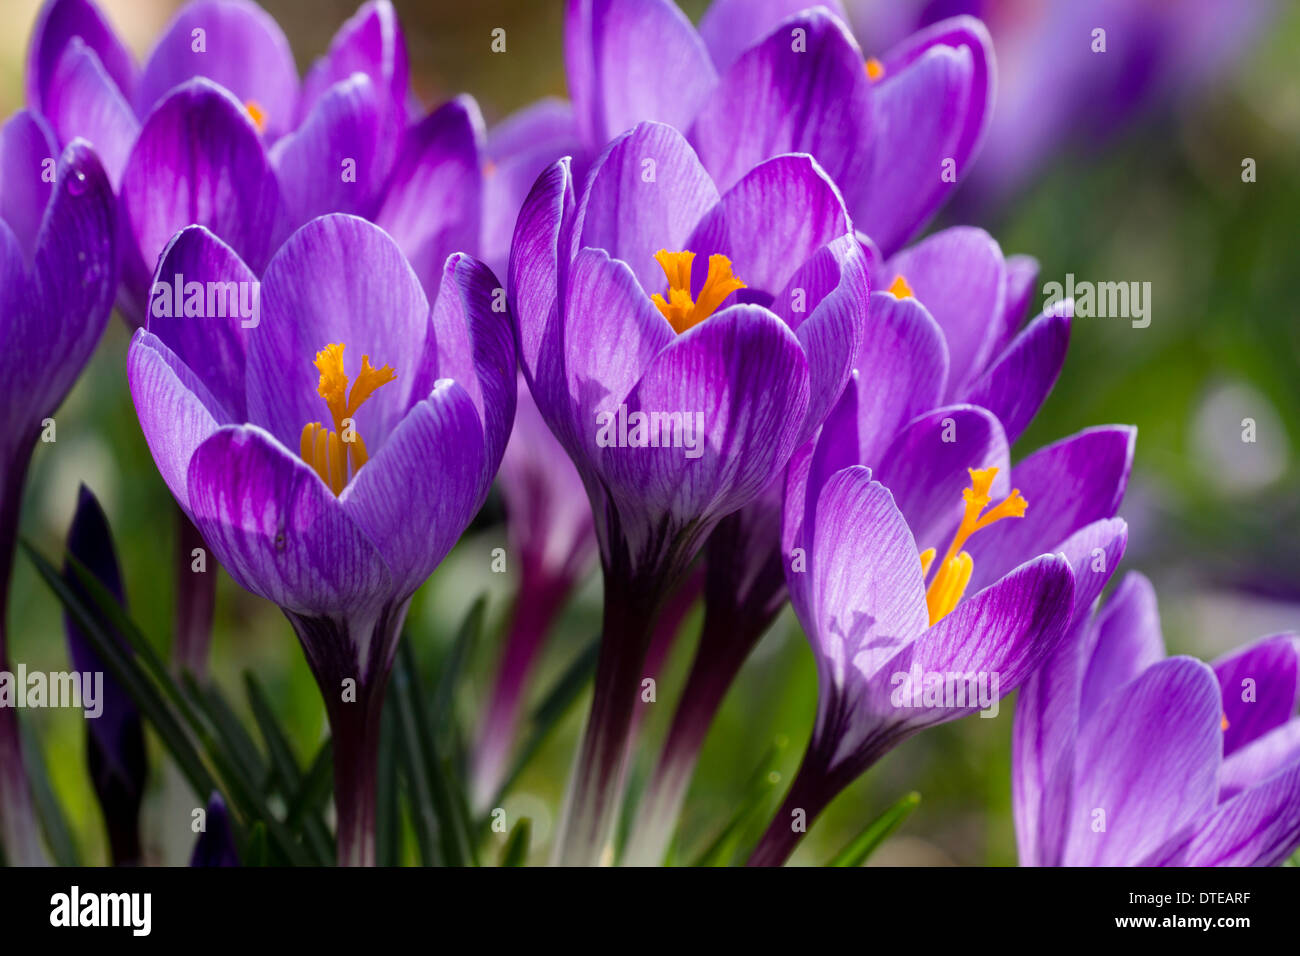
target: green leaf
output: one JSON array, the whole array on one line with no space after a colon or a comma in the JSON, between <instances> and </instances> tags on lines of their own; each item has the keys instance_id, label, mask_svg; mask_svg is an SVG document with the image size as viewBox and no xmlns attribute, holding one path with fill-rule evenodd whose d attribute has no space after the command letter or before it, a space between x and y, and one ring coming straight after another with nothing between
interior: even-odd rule
<instances>
[{"instance_id":1,"label":"green leaf","mask_svg":"<svg viewBox=\"0 0 1300 956\"><path fill-rule=\"evenodd\" d=\"M520 819L512 829L501 852L499 865L503 867L519 867L525 865L529 854L531 839L531 818L525 817Z\"/></svg>"},{"instance_id":2,"label":"green leaf","mask_svg":"<svg viewBox=\"0 0 1300 956\"><path fill-rule=\"evenodd\" d=\"M529 735L520 749L510 770L499 789L493 802L497 806L581 694L594 675L600 642L599 636L589 642L556 681L531 716L529 722Z\"/></svg>"},{"instance_id":3,"label":"green leaf","mask_svg":"<svg viewBox=\"0 0 1300 956\"><path fill-rule=\"evenodd\" d=\"M326 740L319 749L301 783L299 790L289 798L285 822L291 828L296 827L308 814L321 813L332 791L333 768L332 759L332 741Z\"/></svg>"},{"instance_id":4,"label":"green leaf","mask_svg":"<svg viewBox=\"0 0 1300 956\"><path fill-rule=\"evenodd\" d=\"M732 864L756 822L767 817L766 811L771 795L781 778L772 768L782 750L787 746L787 739L783 736L773 741L742 788L743 795L733 814L718 835L691 865L698 867L724 867Z\"/></svg>"},{"instance_id":5,"label":"green leaf","mask_svg":"<svg viewBox=\"0 0 1300 956\"><path fill-rule=\"evenodd\" d=\"M36 812L56 865L63 867L80 865L76 842L49 778L41 749L34 733L26 722L19 722L25 764Z\"/></svg>"},{"instance_id":6,"label":"green leaf","mask_svg":"<svg viewBox=\"0 0 1300 956\"><path fill-rule=\"evenodd\" d=\"M871 823L837 854L827 865L834 867L860 867L887 837L895 831L919 805L922 795L914 791L905 795Z\"/></svg>"}]
</instances>

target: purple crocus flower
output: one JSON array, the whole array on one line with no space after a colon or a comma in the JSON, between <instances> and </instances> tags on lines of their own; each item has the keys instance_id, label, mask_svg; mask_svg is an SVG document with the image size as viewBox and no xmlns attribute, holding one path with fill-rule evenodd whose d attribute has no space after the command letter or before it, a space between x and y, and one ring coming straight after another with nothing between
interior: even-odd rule
<instances>
[{"instance_id":1,"label":"purple crocus flower","mask_svg":"<svg viewBox=\"0 0 1300 956\"><path fill-rule=\"evenodd\" d=\"M1106 141L1138 117L1164 107L1212 82L1237 60L1268 21L1275 5L1267 0L1245 3L1234 0L1091 0L1041 0L1032 4L1017 0L843 0L859 37L874 43L891 44L942 19L964 14L980 18L987 26L999 55L999 94L981 161L961 199L985 205L1004 201L1066 147L1094 145ZM1100 51L1097 30L1104 30L1104 52Z\"/></svg>"},{"instance_id":2,"label":"purple crocus flower","mask_svg":"<svg viewBox=\"0 0 1300 956\"><path fill-rule=\"evenodd\" d=\"M930 412L930 423L952 417L954 432L970 422L978 434L992 434L987 412L997 419L1002 442L1014 443L1051 390L1063 362L1069 337L1070 311L1067 307L1041 315L1020 330L1037 274L1037 263L1028 256L1004 257L995 240L982 230L959 226L936 234L884 262L872 263L872 286L892 290L871 293L867 325L850 386L856 406L857 462L879 470L893 451L907 449L903 435L910 422ZM706 547L708 574L703 628L687 681L655 771L646 787L624 856L627 862L652 866L662 860L682 806L698 754L713 719L740 667L786 602L785 558L780 546L782 482L778 481L754 502L723 520Z\"/></svg>"},{"instance_id":3,"label":"purple crocus flower","mask_svg":"<svg viewBox=\"0 0 1300 956\"><path fill-rule=\"evenodd\" d=\"M1125 523L1113 518L1127 482L1135 439L1133 429L1097 427L1039 450L1010 469L1005 433L995 416L976 406L948 406L915 418L895 437L876 471L859 464L863 441L857 391L849 389L814 446L793 460L787 485L782 543L792 604L812 644L822 687L813 735L789 794L750 861L757 865L776 865L787 859L802 831L840 790L906 737L926 727L989 708L1026 679L1063 636L1073 616L1088 608L1121 558L1126 540Z\"/></svg>"},{"instance_id":4,"label":"purple crocus flower","mask_svg":"<svg viewBox=\"0 0 1300 956\"><path fill-rule=\"evenodd\" d=\"M595 562L597 551L591 508L576 470L545 424L521 376L519 383L514 426L502 460L498 481L505 503L510 550L518 564L519 586L495 681L481 722L471 775L474 805L479 809L487 808L503 782L527 685L548 632L577 585L587 576Z\"/></svg>"},{"instance_id":5,"label":"purple crocus flower","mask_svg":"<svg viewBox=\"0 0 1300 956\"><path fill-rule=\"evenodd\" d=\"M74 141L60 155L48 126L34 113L20 110L0 128L0 271L0 339L5 345L0 351L0 670L9 670L5 621L24 481L33 447L91 355L108 318L116 285L116 218L111 187L98 158L84 141ZM0 834L11 862L33 864L44 859L25 775L16 712L12 707L0 707Z\"/></svg>"},{"instance_id":6,"label":"purple crocus flower","mask_svg":"<svg viewBox=\"0 0 1300 956\"><path fill-rule=\"evenodd\" d=\"M642 121L662 122L683 131L720 189L728 189L762 161L783 153L810 153L840 189L856 227L888 255L897 250L932 217L972 165L988 122L995 86L992 46L982 25L971 17L956 18L867 61L842 19L838 3L819 5L793 0L715 0L697 30L671 0L570 0L566 21L565 55L572 109L548 100L518 115L511 125L529 136L501 136L496 157L519 171L539 168L548 147L552 158L573 155L572 172L578 182L608 141ZM523 193L495 207L512 218Z\"/></svg>"},{"instance_id":7,"label":"purple crocus flower","mask_svg":"<svg viewBox=\"0 0 1300 956\"><path fill-rule=\"evenodd\" d=\"M656 610L720 518L743 506L780 474L793 450L810 436L842 391L861 340L868 291L866 261L838 191L811 157L788 155L762 162L722 195L688 143L673 127L646 122L619 136L595 162L579 201L568 159L553 165L539 178L519 217L510 264L510 294L518 321L521 362L541 413L578 468L593 505L605 579L605 622L595 695L557 855L563 862L593 862L604 851L625 763L625 741Z\"/></svg>"},{"instance_id":8,"label":"purple crocus flower","mask_svg":"<svg viewBox=\"0 0 1300 956\"><path fill-rule=\"evenodd\" d=\"M220 794L215 792L211 796L205 812L205 828L195 842L189 865L193 867L238 867L240 863L227 807Z\"/></svg>"},{"instance_id":9,"label":"purple crocus flower","mask_svg":"<svg viewBox=\"0 0 1300 956\"><path fill-rule=\"evenodd\" d=\"M139 813L147 777L147 762L142 721L134 702L104 666L72 616L65 612L64 623L71 664L78 673L103 673L100 715L87 721L87 757L91 780L102 810L114 865L137 865L142 862L139 827ZM83 485L79 490L78 505L67 538L67 551L120 603L125 604L125 594L108 522L94 494ZM69 566L63 571L71 587L84 601L89 598ZM116 635L119 645L129 652L128 644Z\"/></svg>"},{"instance_id":10,"label":"purple crocus flower","mask_svg":"<svg viewBox=\"0 0 1300 956\"><path fill-rule=\"evenodd\" d=\"M514 415L516 376L511 324L490 270L466 255L448 257L437 297L430 305L414 272L390 235L363 219L335 213L309 222L286 241L261 276L262 322L246 330L238 318L200 321L151 314L148 329L136 331L127 360L130 385L146 440L167 486L238 584L280 606L294 627L323 694L333 733L340 859L348 864L373 862L374 772L383 692L409 599L455 543L483 502L502 454ZM183 274L201 283L258 283L255 272L209 230L195 226L178 233L163 255L158 275Z\"/></svg>"},{"instance_id":11,"label":"purple crocus flower","mask_svg":"<svg viewBox=\"0 0 1300 956\"><path fill-rule=\"evenodd\" d=\"M341 211L372 218L396 239L433 299L442 283L442 265L453 251L477 252L482 214L482 121L474 101L460 97L408 128L409 68L402 30L389 0L368 1L336 34L327 51L300 82L288 42L272 17L250 0L194 0L180 9L140 69L92 0L46 0L31 40L27 68L27 100L46 115L62 141L81 135L97 145L120 198L125 229L119 304L131 325L142 325L155 300L149 283L162 251L177 231L193 224L207 226L259 275L292 229L318 215ZM191 554L206 543L188 521L179 521L175 661L200 676L206 668L216 571L192 573ZM238 303L248 322L258 321L256 299ZM184 282L187 277L166 275L164 282Z\"/></svg>"},{"instance_id":12,"label":"purple crocus flower","mask_svg":"<svg viewBox=\"0 0 1300 956\"><path fill-rule=\"evenodd\" d=\"M1022 689L1017 705L1013 749L1013 799L1021 865L1202 866L1275 865L1300 846L1300 638L1290 633L1263 638L1208 665L1189 657L1165 657L1155 593L1146 578L1134 572L1127 575L1094 618L1082 620Z\"/></svg>"}]
</instances>

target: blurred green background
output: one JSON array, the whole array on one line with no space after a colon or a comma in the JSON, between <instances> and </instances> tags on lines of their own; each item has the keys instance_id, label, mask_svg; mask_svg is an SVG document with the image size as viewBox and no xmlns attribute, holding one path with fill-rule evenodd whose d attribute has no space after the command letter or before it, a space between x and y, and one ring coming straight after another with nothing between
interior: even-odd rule
<instances>
[{"instance_id":1,"label":"blurred green background","mask_svg":"<svg viewBox=\"0 0 1300 956\"><path fill-rule=\"evenodd\" d=\"M1124 569L1139 568L1156 582L1168 649L1207 657L1300 621L1300 311L1296 292L1300 211L1300 4L1283 4L1277 22L1230 75L1159 116L1148 117L1117 141L1066 152L997 217L983 221L1009 253L1031 253L1043 263L1040 283L1065 278L1151 281L1153 322L1143 330L1117 319L1077 319L1063 376L1016 455L1095 423L1134 423L1139 429L1136 465L1123 513L1133 529ZM124 382L127 326L115 318L86 374L58 414L58 442L36 449L22 528L49 556L58 556L81 481L99 495L114 529L133 615L162 648L170 641L173 507L143 441ZM996 718L943 726L906 743L837 800L804 841L796 862L825 861L873 817L909 789L922 792L922 806L872 860L878 864L1014 864L1016 857L1010 805L1011 700ZM426 105L469 91L492 123L543 94L564 95L561 1L480 0L473 4L395 0L408 40L416 90ZM748 662L709 738L679 833L687 850L703 848L731 813L742 786L774 739L787 741L776 769L789 778L809 733L817 695L807 644L788 610ZM244 668L258 673L306 761L326 731L319 697L290 629L274 607L243 592L222 574L212 673L236 700ZM494 622L508 612L512 581L488 572L491 549L506 544L495 503L417 597L412 616L425 659L450 635L476 594L489 591ZM88 863L106 859L99 814L84 771L83 724L76 712L27 711ZM67 667L58 602L20 557L10 607L12 659L46 671ZM574 711L504 803L510 818L534 817L535 861L544 858L586 703ZM144 810L146 847L152 861L178 863L188 858L193 797L154 746L154 777ZM305 68L355 7L351 0L267 0ZM547 652L539 689L568 663L599 626L599 586L592 580L571 607ZM34 0L6 0L0 93L6 114L21 105L24 46L38 5ZM110 19L141 58L177 5L169 0L100 0ZM652 758L691 650L693 615L650 707L639 760ZM468 726L478 714L493 661L485 646L458 703ZM489 53L489 32L499 25L508 29L508 54ZM1242 158L1257 160L1258 182L1241 182ZM1257 420L1257 443L1240 441L1244 417ZM697 18L705 3L684 4Z\"/></svg>"}]
</instances>

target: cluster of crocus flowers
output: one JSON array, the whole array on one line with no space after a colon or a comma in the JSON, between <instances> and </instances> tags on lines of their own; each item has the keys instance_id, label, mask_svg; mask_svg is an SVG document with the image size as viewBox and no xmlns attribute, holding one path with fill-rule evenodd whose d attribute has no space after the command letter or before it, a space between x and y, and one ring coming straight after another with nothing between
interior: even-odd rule
<instances>
[{"instance_id":1,"label":"cluster of crocus flowers","mask_svg":"<svg viewBox=\"0 0 1300 956\"><path fill-rule=\"evenodd\" d=\"M337 214L315 219L286 240L260 279L224 242L200 225L178 233L159 263L159 275L180 273L206 283L261 282L262 322L246 330L237 317L203 322L153 317L132 339L128 360L130 386L146 441L171 492L238 584L280 606L294 627L322 693L333 732L340 861L365 864L373 860L374 771L384 689L409 599L460 537L485 499L513 422L516 374L511 326L491 271L467 255L449 256L433 303L393 239L376 226L357 217Z\"/></svg>"},{"instance_id":2,"label":"cluster of crocus flowers","mask_svg":"<svg viewBox=\"0 0 1300 956\"><path fill-rule=\"evenodd\" d=\"M0 167L6 171L0 202L0 341L0 548L0 670L7 670L6 610L25 475L35 443L54 426L51 418L88 360L107 322L117 282L117 213L111 186L98 157L84 140L73 141L60 153L46 123L37 114L20 110L0 128ZM39 863L44 857L26 778L16 715L12 708L0 708L0 831L10 861Z\"/></svg>"},{"instance_id":3,"label":"cluster of crocus flowers","mask_svg":"<svg viewBox=\"0 0 1300 956\"><path fill-rule=\"evenodd\" d=\"M517 320L522 367L544 419L574 461L591 497L605 576L605 620L595 697L559 844L559 860L591 863L603 854L616 808L636 693L657 610L719 520L749 502L779 476L796 447L809 438L845 387L866 319L867 263L838 192L814 160L806 156L780 156L760 164L721 194L688 142L673 127L644 122L616 139L595 163L579 196L568 161L560 161L541 175L520 214L510 265L510 296ZM610 425L633 416L659 425L654 434Z\"/></svg>"},{"instance_id":4,"label":"cluster of crocus flowers","mask_svg":"<svg viewBox=\"0 0 1300 956\"><path fill-rule=\"evenodd\" d=\"M1013 750L1013 797L1020 864L1028 866L1264 866L1283 862L1300 844L1300 638L1291 632L1264 638L1208 665L1191 657L1166 657L1154 591L1144 576L1133 571L1121 582L1095 616L1079 620L1072 639L1062 642L1022 688L1017 704Z\"/></svg>"}]
</instances>

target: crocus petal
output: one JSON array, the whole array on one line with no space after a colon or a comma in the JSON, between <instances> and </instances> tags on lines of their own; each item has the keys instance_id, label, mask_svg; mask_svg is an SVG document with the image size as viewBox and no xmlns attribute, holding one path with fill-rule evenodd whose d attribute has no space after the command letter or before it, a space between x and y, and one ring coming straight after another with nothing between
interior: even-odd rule
<instances>
[{"instance_id":1,"label":"crocus petal","mask_svg":"<svg viewBox=\"0 0 1300 956\"><path fill-rule=\"evenodd\" d=\"M1214 806L1221 755L1219 689L1211 669L1191 658L1169 658L1150 667L1120 693L1108 698L1081 730L1074 760L1078 770L1062 859L1051 862L1069 865L1134 865Z\"/></svg>"},{"instance_id":2,"label":"crocus petal","mask_svg":"<svg viewBox=\"0 0 1300 956\"><path fill-rule=\"evenodd\" d=\"M222 238L257 273L264 269L281 231L282 211L278 184L259 137L245 110L229 93L205 79L195 79L175 89L149 115L128 160L121 182L122 205L135 246L125 250L124 279L140 306L157 258L175 233L190 224L205 225ZM137 322L144 317L139 314L130 317Z\"/></svg>"},{"instance_id":3,"label":"crocus petal","mask_svg":"<svg viewBox=\"0 0 1300 956\"><path fill-rule=\"evenodd\" d=\"M564 340L563 296L570 260L570 232L574 218L575 202L569 160L562 159L547 169L538 179L519 213L510 259L508 296L516 322L520 365L541 414L563 445L573 453L582 446L573 422L572 404L564 366Z\"/></svg>"},{"instance_id":4,"label":"crocus petal","mask_svg":"<svg viewBox=\"0 0 1300 956\"><path fill-rule=\"evenodd\" d=\"M1096 636L1083 682L1080 708L1081 720L1086 721L1108 697L1116 693L1150 666L1164 658L1165 653L1155 593L1148 579L1140 573L1130 571L1107 600L1098 617Z\"/></svg>"},{"instance_id":5,"label":"crocus petal","mask_svg":"<svg viewBox=\"0 0 1300 956\"><path fill-rule=\"evenodd\" d=\"M345 512L339 500L312 469L257 426L225 426L199 445L190 462L188 485L192 518L222 565L242 587L296 614L345 614L371 608L392 593L392 577L380 552Z\"/></svg>"},{"instance_id":6,"label":"crocus petal","mask_svg":"<svg viewBox=\"0 0 1300 956\"><path fill-rule=\"evenodd\" d=\"M1219 777L1219 798L1221 802L1268 779L1276 773L1300 761L1300 718L1295 718L1266 732L1235 749L1230 755L1226 755Z\"/></svg>"},{"instance_id":7,"label":"crocus petal","mask_svg":"<svg viewBox=\"0 0 1300 956\"><path fill-rule=\"evenodd\" d=\"M56 168L56 185L37 236L33 266L35 315L43 317L41 325L5 344L23 364L7 383L21 397L22 404L48 414L61 402L91 355L108 319L117 280L117 210L108 176L93 151L79 139L65 149Z\"/></svg>"},{"instance_id":8,"label":"crocus petal","mask_svg":"<svg viewBox=\"0 0 1300 956\"><path fill-rule=\"evenodd\" d=\"M1136 433L1131 427L1105 426L1088 429L1039 450L1012 468L1011 484L1020 491L1028 503L1026 514L1018 519L1001 521L973 536L966 546L975 563L970 588L984 587L1028 556L1054 550L1059 543L1084 526L1115 514L1126 488L1133 457Z\"/></svg>"},{"instance_id":9,"label":"crocus petal","mask_svg":"<svg viewBox=\"0 0 1300 956\"><path fill-rule=\"evenodd\" d=\"M444 266L432 314L433 334L428 338L419 379L412 385L411 402L420 400L434 389L438 379L453 379L464 389L476 408L484 436L484 481L488 483L499 465L512 426L516 391L515 332L497 278L486 266L471 257L460 253L450 256Z\"/></svg>"},{"instance_id":10,"label":"crocus petal","mask_svg":"<svg viewBox=\"0 0 1300 956\"><path fill-rule=\"evenodd\" d=\"M1040 556L1023 564L998 582L958 604L953 611L920 636L880 669L882 675L890 675L891 681L876 681L876 697L883 700L892 690L892 676L917 669L924 675L956 673L986 675L990 692L1003 697L1021 685L1056 648L1068 626L1073 603L1073 575L1067 560L1060 554ZM970 701L968 706L909 708L899 712L899 722L915 729L959 718L980 709L978 701Z\"/></svg>"},{"instance_id":11,"label":"crocus petal","mask_svg":"<svg viewBox=\"0 0 1300 956\"><path fill-rule=\"evenodd\" d=\"M219 793L213 792L206 809L206 828L196 840L189 862L189 867L236 867L240 865L234 836L225 803Z\"/></svg>"},{"instance_id":12,"label":"crocus petal","mask_svg":"<svg viewBox=\"0 0 1300 956\"><path fill-rule=\"evenodd\" d=\"M19 249L19 262L30 260L34 252L38 235L54 185L48 168L58 155L53 133L40 115L29 110L20 110L7 120L0 129L0 173L6 186L0 193L0 218L11 231Z\"/></svg>"},{"instance_id":13,"label":"crocus petal","mask_svg":"<svg viewBox=\"0 0 1300 956\"><path fill-rule=\"evenodd\" d=\"M811 9L787 21L730 65L696 119L690 135L704 164L723 189L729 188L760 162L783 153L810 153L842 191L848 208L855 211L865 199L875 144L872 95L861 52L844 24L824 9Z\"/></svg>"},{"instance_id":14,"label":"crocus petal","mask_svg":"<svg viewBox=\"0 0 1300 956\"><path fill-rule=\"evenodd\" d=\"M729 256L736 274L752 289L773 296L782 291L796 271L822 247L852 231L843 202L835 186L812 157L803 155L783 155L759 163L723 195L717 206L701 221L685 246L701 258L718 253Z\"/></svg>"},{"instance_id":15,"label":"crocus petal","mask_svg":"<svg viewBox=\"0 0 1300 956\"><path fill-rule=\"evenodd\" d=\"M968 382L983 368L989 357L999 318L1005 307L1006 267L999 245L988 233L974 227L954 227L938 233L900 253L887 263L886 272L894 276L902 276L918 298L944 331L951 361L948 396L962 394Z\"/></svg>"},{"instance_id":16,"label":"crocus petal","mask_svg":"<svg viewBox=\"0 0 1300 956\"><path fill-rule=\"evenodd\" d=\"M427 398L417 403L395 429L381 450L358 472L339 500L346 515L370 541L377 542L393 577L393 588L399 601L413 593L446 556L483 503L491 480L485 467L484 435L478 412L468 393L456 382L443 379Z\"/></svg>"},{"instance_id":17,"label":"crocus petal","mask_svg":"<svg viewBox=\"0 0 1300 956\"><path fill-rule=\"evenodd\" d=\"M329 88L308 114L301 126L277 142L270 153L291 220L297 224L330 212L346 212L364 216L372 215L384 185L377 157L380 135L380 105L371 79L360 73Z\"/></svg>"},{"instance_id":18,"label":"crocus petal","mask_svg":"<svg viewBox=\"0 0 1300 956\"><path fill-rule=\"evenodd\" d=\"M967 469L999 468L993 487L995 498L1008 493L1009 447L998 419L986 410L975 406L955 405L938 408L914 419L898 433L874 470L877 479L890 489L921 550L933 547L941 554L957 527L965 507L962 493L972 483Z\"/></svg>"},{"instance_id":19,"label":"crocus petal","mask_svg":"<svg viewBox=\"0 0 1300 956\"><path fill-rule=\"evenodd\" d=\"M593 150L642 121L660 122L686 130L717 80L705 46L688 19L671 0L572 0L568 6L565 42L569 87L581 136Z\"/></svg>"},{"instance_id":20,"label":"crocus petal","mask_svg":"<svg viewBox=\"0 0 1300 956\"><path fill-rule=\"evenodd\" d=\"M476 103L470 97L461 97L444 105L408 131L398 154L398 160L382 206L375 221L396 239L423 283L428 296L433 297L441 280L442 267L452 252L477 249L480 240L483 172L481 155L483 123ZM439 197L435 203L428 201L431 196Z\"/></svg>"},{"instance_id":21,"label":"crocus petal","mask_svg":"<svg viewBox=\"0 0 1300 956\"><path fill-rule=\"evenodd\" d=\"M133 59L92 0L49 0L43 6L32 33L29 45L26 72L27 103L36 109L46 112L46 98L53 84L55 72L66 48L74 38L79 38L94 53L121 94L129 100L134 94L137 70Z\"/></svg>"},{"instance_id":22,"label":"crocus petal","mask_svg":"<svg viewBox=\"0 0 1300 956\"><path fill-rule=\"evenodd\" d=\"M136 115L93 51L75 36L57 65L53 83L45 99L44 111L63 142L78 136L88 139L100 156L115 187L119 184L127 159L141 127Z\"/></svg>"},{"instance_id":23,"label":"crocus petal","mask_svg":"<svg viewBox=\"0 0 1300 956\"><path fill-rule=\"evenodd\" d=\"M818 499L807 572L786 571L797 613L837 686L842 686L850 673L871 677L902 646L925 630L928 622L923 583L915 542L889 491L863 467L855 466L835 472L822 486Z\"/></svg>"},{"instance_id":24,"label":"crocus petal","mask_svg":"<svg viewBox=\"0 0 1300 956\"><path fill-rule=\"evenodd\" d=\"M1085 617L1124 556L1128 538L1128 527L1124 519L1110 518L1090 523L1072 534L1056 547L1057 551L1064 554L1070 562L1075 576L1075 618Z\"/></svg>"},{"instance_id":25,"label":"crocus petal","mask_svg":"<svg viewBox=\"0 0 1300 956\"><path fill-rule=\"evenodd\" d=\"M357 414L356 426L372 457L411 404L411 391L418 378L429 324L429 307L418 280L392 238L370 222L339 213L312 220L287 240L266 269L262 287L262 320L248 347L247 396L249 420L268 429L286 448L298 449L303 426L318 421L332 428L328 407L318 393L319 372L313 362L318 351L333 343L346 346L345 365L351 378L361 366L362 356L369 356L375 369L390 364L397 374L396 380L376 390Z\"/></svg>"},{"instance_id":26,"label":"crocus petal","mask_svg":"<svg viewBox=\"0 0 1300 956\"><path fill-rule=\"evenodd\" d=\"M387 113L386 129L399 132L404 127L409 89L409 63L404 36L397 14L389 0L371 0L361 6L353 16L339 28L332 40L327 53L312 66L304 80L298 110L300 122L333 84L346 80L358 71L366 74L383 97Z\"/></svg>"},{"instance_id":27,"label":"crocus petal","mask_svg":"<svg viewBox=\"0 0 1300 956\"><path fill-rule=\"evenodd\" d=\"M601 455L596 443L597 426L603 414L614 414L655 358L676 339L673 330L641 288L626 263L611 259L603 250L583 249L575 258L569 279L566 314L564 363L572 405L573 424L587 459L594 461ZM659 408L663 411L686 411L686 405Z\"/></svg>"},{"instance_id":28,"label":"crocus petal","mask_svg":"<svg viewBox=\"0 0 1300 956\"><path fill-rule=\"evenodd\" d=\"M266 134L272 141L292 127L297 107L298 73L289 44L275 19L251 0L192 0L179 11L153 49L141 75L136 101L138 113L143 117L175 87L195 77L204 76L230 91L240 103L250 104L265 117Z\"/></svg>"},{"instance_id":29,"label":"crocus petal","mask_svg":"<svg viewBox=\"0 0 1300 956\"><path fill-rule=\"evenodd\" d=\"M1161 850L1145 861L1145 865L1186 866L1272 866L1283 862L1300 844L1300 761L1219 806L1191 827L1189 838Z\"/></svg>"},{"instance_id":30,"label":"crocus petal","mask_svg":"<svg viewBox=\"0 0 1300 956\"><path fill-rule=\"evenodd\" d=\"M666 516L679 524L719 517L734 511L758 494L785 465L793 451L808 403L808 363L793 333L775 315L760 307L739 305L718 313L673 340L652 362L625 402L629 413L679 413L694 433L696 458L688 458L684 440L675 447L606 447L603 472L627 523L643 518L643 525L626 529L635 549L639 535L650 536L653 525Z\"/></svg>"},{"instance_id":31,"label":"crocus petal","mask_svg":"<svg viewBox=\"0 0 1300 956\"><path fill-rule=\"evenodd\" d=\"M190 513L188 478L189 463L196 449L221 426L235 423L234 417L183 362L152 333L138 329L128 350L127 367L128 382L143 434L161 476L182 509Z\"/></svg>"},{"instance_id":32,"label":"crocus petal","mask_svg":"<svg viewBox=\"0 0 1300 956\"><path fill-rule=\"evenodd\" d=\"M967 391L965 401L987 407L1002 421L1009 441L1014 443L1032 420L1053 386L1063 365L1069 340L1070 318L1067 310L1054 311L1036 318Z\"/></svg>"},{"instance_id":33,"label":"crocus petal","mask_svg":"<svg viewBox=\"0 0 1300 956\"><path fill-rule=\"evenodd\" d=\"M948 379L949 354L942 330L924 307L914 298L899 299L887 292L873 292L870 298L868 321L856 359L859 411L860 461L870 466L879 465L887 448L901 427L916 416L940 403Z\"/></svg>"},{"instance_id":34,"label":"crocus petal","mask_svg":"<svg viewBox=\"0 0 1300 956\"><path fill-rule=\"evenodd\" d=\"M258 279L229 246L203 226L191 226L178 233L163 252L152 288L146 327L178 357L204 384L236 421L246 421L245 372L248 340L260 318L257 313ZM177 285L183 297L189 283L201 283L204 304L202 317L188 316L176 308ZM207 290L211 288L219 290L213 300L214 310L207 309ZM243 317L242 303L252 305L253 317Z\"/></svg>"},{"instance_id":35,"label":"crocus petal","mask_svg":"<svg viewBox=\"0 0 1300 956\"><path fill-rule=\"evenodd\" d=\"M1224 733L1224 755L1229 755L1251 741L1288 721L1295 715L1300 684L1300 640L1293 634L1285 633L1264 638L1245 648L1233 652L1214 662L1213 666L1223 690L1224 717L1228 725Z\"/></svg>"},{"instance_id":36,"label":"crocus petal","mask_svg":"<svg viewBox=\"0 0 1300 956\"><path fill-rule=\"evenodd\" d=\"M1006 258L1007 286L1004 311L999 334L994 345L993 354L999 354L1015 335L1026 315L1034 295L1040 266L1035 258L1025 255L1014 255Z\"/></svg>"},{"instance_id":37,"label":"crocus petal","mask_svg":"<svg viewBox=\"0 0 1300 956\"><path fill-rule=\"evenodd\" d=\"M682 251L701 218L719 202L716 186L685 139L674 128L656 123L641 123L611 143L592 168L578 213L574 251L583 247L605 249L612 257L626 261L648 294L666 287L663 269L653 257L659 250Z\"/></svg>"},{"instance_id":38,"label":"crocus petal","mask_svg":"<svg viewBox=\"0 0 1300 956\"><path fill-rule=\"evenodd\" d=\"M878 84L873 91L876 111L873 132L880 142L862 201L852 207L856 223L888 254L904 245L932 217L965 169L946 169L944 165L955 163L958 143L968 109L968 98L974 67L967 50L936 46L888 81Z\"/></svg>"},{"instance_id":39,"label":"crocus petal","mask_svg":"<svg viewBox=\"0 0 1300 956\"><path fill-rule=\"evenodd\" d=\"M811 5L809 0L713 0L700 21L699 30L717 69L722 72L746 50L760 41L785 20L806 9ZM848 20L840 0L818 0L817 5L824 6L841 20Z\"/></svg>"},{"instance_id":40,"label":"crocus petal","mask_svg":"<svg viewBox=\"0 0 1300 956\"><path fill-rule=\"evenodd\" d=\"M829 243L816 253L791 277L785 289L773 304L773 310L793 328L808 357L810 374L810 401L802 437L808 438L828 415L850 381L869 316L870 291L866 258L854 235L850 233ZM804 312L795 311L797 296Z\"/></svg>"},{"instance_id":41,"label":"crocus petal","mask_svg":"<svg viewBox=\"0 0 1300 956\"><path fill-rule=\"evenodd\" d=\"M578 154L580 147L572 105L554 98L545 98L497 123L489 132L486 146L487 162L484 172L482 259L497 275L506 276L511 243L519 211L539 175L558 158Z\"/></svg>"}]
</instances>

